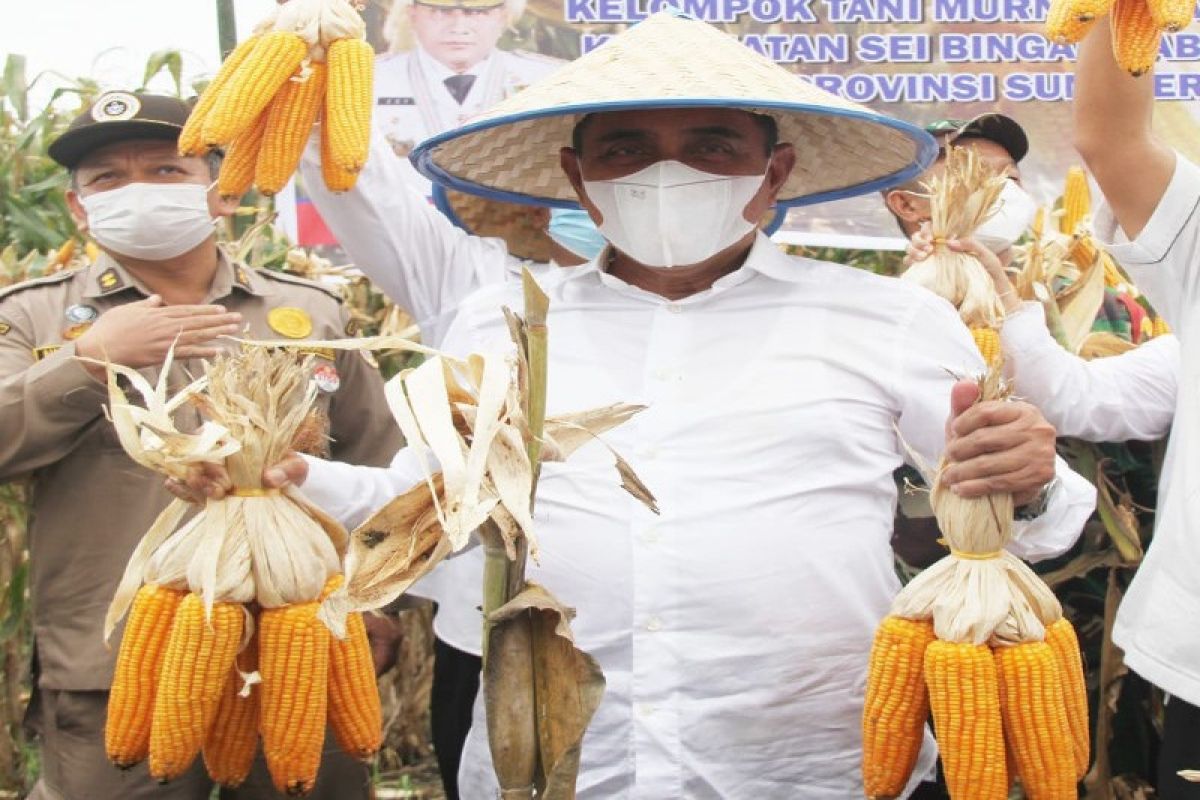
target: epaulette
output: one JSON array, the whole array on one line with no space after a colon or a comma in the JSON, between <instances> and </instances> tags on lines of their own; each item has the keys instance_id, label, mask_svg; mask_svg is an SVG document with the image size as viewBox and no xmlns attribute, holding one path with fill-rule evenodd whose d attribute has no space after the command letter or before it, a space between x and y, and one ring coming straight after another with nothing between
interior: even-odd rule
<instances>
[{"instance_id":1,"label":"epaulette","mask_svg":"<svg viewBox=\"0 0 1200 800\"><path fill-rule=\"evenodd\" d=\"M31 279L8 286L0 289L0 300L3 300L22 291L33 288L61 283L79 274L81 269L73 269L60 271L50 275Z\"/></svg>"},{"instance_id":2,"label":"epaulette","mask_svg":"<svg viewBox=\"0 0 1200 800\"><path fill-rule=\"evenodd\" d=\"M336 289L315 281L282 271L265 269L256 269L257 275L282 282L318 290L328 295L340 303L343 299Z\"/></svg>"}]
</instances>

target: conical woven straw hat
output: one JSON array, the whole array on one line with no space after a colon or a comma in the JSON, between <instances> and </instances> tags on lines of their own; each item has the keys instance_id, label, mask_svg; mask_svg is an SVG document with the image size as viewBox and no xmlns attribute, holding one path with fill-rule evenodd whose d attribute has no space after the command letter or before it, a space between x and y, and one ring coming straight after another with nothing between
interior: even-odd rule
<instances>
[{"instance_id":1,"label":"conical woven straw hat","mask_svg":"<svg viewBox=\"0 0 1200 800\"><path fill-rule=\"evenodd\" d=\"M542 263L551 261L551 240L546 231L545 220L532 213L529 206L482 197L478 195L451 190L435 184L433 188L433 203L457 226L475 235L500 238L505 242L509 253L518 258Z\"/></svg>"},{"instance_id":2,"label":"conical woven straw hat","mask_svg":"<svg viewBox=\"0 0 1200 800\"><path fill-rule=\"evenodd\" d=\"M779 124L779 140L796 146L797 165L778 197L782 205L811 204L881 189L917 177L936 155L935 141L921 129L825 92L706 23L666 11L655 14L531 86L501 102L463 126L424 141L411 156L421 173L454 189L488 196L567 207L576 206L576 196L559 165L559 148L570 145L573 127L587 114L607 111L685 107L740 108L773 116Z\"/></svg>"}]
</instances>

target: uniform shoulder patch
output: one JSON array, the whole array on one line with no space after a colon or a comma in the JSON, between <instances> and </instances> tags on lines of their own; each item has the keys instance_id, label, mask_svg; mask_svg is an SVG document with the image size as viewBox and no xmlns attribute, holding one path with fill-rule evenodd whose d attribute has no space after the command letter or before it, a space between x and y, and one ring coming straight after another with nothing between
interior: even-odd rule
<instances>
[{"instance_id":1,"label":"uniform shoulder patch","mask_svg":"<svg viewBox=\"0 0 1200 800\"><path fill-rule=\"evenodd\" d=\"M256 269L256 274L265 278L289 284L317 290L331 297L340 303L342 299L341 295L333 288L316 281L300 277L291 273L274 270Z\"/></svg>"},{"instance_id":2,"label":"uniform shoulder patch","mask_svg":"<svg viewBox=\"0 0 1200 800\"><path fill-rule=\"evenodd\" d=\"M61 284L81 273L80 269L59 271L51 275L32 279L9 286L0 288L0 301L24 291L40 287Z\"/></svg>"}]
</instances>

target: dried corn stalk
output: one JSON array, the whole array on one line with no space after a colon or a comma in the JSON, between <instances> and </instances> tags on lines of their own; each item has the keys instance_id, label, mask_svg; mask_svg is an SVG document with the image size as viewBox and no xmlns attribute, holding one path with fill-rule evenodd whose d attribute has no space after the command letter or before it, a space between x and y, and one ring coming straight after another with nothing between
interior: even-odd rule
<instances>
[{"instance_id":1,"label":"dried corn stalk","mask_svg":"<svg viewBox=\"0 0 1200 800\"><path fill-rule=\"evenodd\" d=\"M923 286L949 301L969 328L995 328L1002 317L1002 308L991 279L983 265L974 256L950 250L945 244L947 240L967 238L990 217L1006 181L1005 176L990 169L971 148L949 147L942 174L925 184L931 207L930 227L934 245L933 253L904 272L902 278Z\"/></svg>"}]
</instances>

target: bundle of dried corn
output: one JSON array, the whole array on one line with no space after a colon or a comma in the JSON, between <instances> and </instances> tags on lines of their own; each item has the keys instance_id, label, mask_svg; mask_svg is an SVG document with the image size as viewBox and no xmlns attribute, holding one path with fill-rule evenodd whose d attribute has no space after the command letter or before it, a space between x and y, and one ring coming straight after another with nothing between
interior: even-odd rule
<instances>
[{"instance_id":1,"label":"bundle of dried corn","mask_svg":"<svg viewBox=\"0 0 1200 800\"><path fill-rule=\"evenodd\" d=\"M1073 44L1081 41L1102 17L1111 13L1111 33L1113 53L1119 65L1136 78L1152 70L1157 57L1162 34L1176 32L1188 26L1192 20L1196 5L1195 0L1052 0L1047 15L1044 31L1046 37L1057 44Z\"/></svg>"},{"instance_id":2,"label":"bundle of dried corn","mask_svg":"<svg viewBox=\"0 0 1200 800\"><path fill-rule=\"evenodd\" d=\"M864 782L869 798L899 797L912 774L929 712L933 716L951 798L1007 798L1012 778L1019 778L1030 800L1065 800L1076 797L1075 782L1087 771L1089 740L1082 663L1074 632L1050 589L1024 563L1003 549L1011 539L1012 495L961 498L940 483L941 468L932 479L932 505L951 553L908 584L895 599L890 613L877 632L871 656L864 717ZM1005 399L1009 393L996 368L980 379L981 399Z\"/></svg>"},{"instance_id":3,"label":"bundle of dried corn","mask_svg":"<svg viewBox=\"0 0 1200 800\"><path fill-rule=\"evenodd\" d=\"M279 491L261 487L263 467L279 462L302 430L316 398L308 361L288 352L249 348L213 361L205 376L168 399L169 358L154 388L135 370L109 364L110 414L125 449L139 464L179 478L190 465L207 462L223 463L236 487L226 498L211 501L184 523L187 505L176 500L162 513L133 554L106 618L106 639L128 610L110 701L105 743L112 762L125 768L148 757L150 774L164 782L180 776L202 751L213 779L232 786L244 780L261 735L264 753L277 789L288 794L304 794L315 784L327 719L342 745L354 756L370 756L380 744L383 723L362 619L352 615L335 640L317 614L323 600L341 584L341 562L349 534L292 488ZM177 431L171 414L185 403L198 406L207 420L196 433ZM145 408L129 402L119 385L118 376L126 379L142 394Z\"/></svg>"},{"instance_id":4,"label":"bundle of dried corn","mask_svg":"<svg viewBox=\"0 0 1200 800\"><path fill-rule=\"evenodd\" d=\"M372 100L374 52L365 38L365 24L349 0L292 0L283 4L228 56L215 78L203 93L179 137L179 149L182 154L200 154L216 147L228 147L217 184L222 195L241 196L253 185L269 196L281 190L295 171L315 122L320 119L323 176L330 191L345 191L352 187L367 158Z\"/></svg>"},{"instance_id":5,"label":"bundle of dried corn","mask_svg":"<svg viewBox=\"0 0 1200 800\"><path fill-rule=\"evenodd\" d=\"M934 248L932 255L910 267L901 277L925 287L949 301L958 311L965 324L972 330L976 342L989 365L999 360L999 342L996 329L1003 316L1003 309L987 270L975 256L949 249L946 245L947 240L968 237L990 217L1006 180L1005 176L990 169L971 148L951 147L946 157L942 174L931 179L925 186L930 202L930 232L933 238Z\"/></svg>"}]
</instances>

